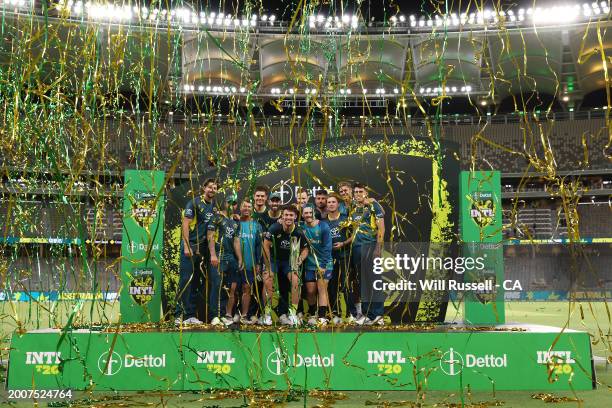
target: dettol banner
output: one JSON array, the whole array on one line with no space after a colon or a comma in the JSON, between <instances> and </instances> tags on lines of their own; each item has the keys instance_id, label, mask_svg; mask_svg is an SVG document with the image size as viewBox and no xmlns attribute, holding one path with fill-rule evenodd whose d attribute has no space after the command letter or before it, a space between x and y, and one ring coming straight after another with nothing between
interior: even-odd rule
<instances>
[{"instance_id":1,"label":"dettol banner","mask_svg":"<svg viewBox=\"0 0 612 408\"><path fill-rule=\"evenodd\" d=\"M554 332L503 331L475 332L453 330L448 332L281 332L194 332L90 333L85 331L68 333L59 344L60 332L29 333L12 337L8 381L9 389L56 389L60 388L108 390L186 390L251 388L260 389L314 388L336 390L413 390L417 388L456 391L468 386L477 390L546 390L591 389L593 385L590 347L588 333L566 332L560 335Z\"/></svg>"}]
</instances>

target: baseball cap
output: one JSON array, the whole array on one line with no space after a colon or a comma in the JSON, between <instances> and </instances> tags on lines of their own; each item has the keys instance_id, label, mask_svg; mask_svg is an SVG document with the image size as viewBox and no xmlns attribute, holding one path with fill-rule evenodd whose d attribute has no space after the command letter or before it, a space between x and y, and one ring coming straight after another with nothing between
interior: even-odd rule
<instances>
[{"instance_id":1,"label":"baseball cap","mask_svg":"<svg viewBox=\"0 0 612 408\"><path fill-rule=\"evenodd\" d=\"M273 192L270 196L269 198L270 200L275 199L282 200L281 194L278 192Z\"/></svg>"}]
</instances>

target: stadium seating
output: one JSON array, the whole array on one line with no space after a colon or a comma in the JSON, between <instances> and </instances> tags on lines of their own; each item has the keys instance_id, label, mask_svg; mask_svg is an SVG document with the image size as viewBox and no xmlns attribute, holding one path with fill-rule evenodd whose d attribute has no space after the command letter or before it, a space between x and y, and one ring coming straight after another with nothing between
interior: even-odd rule
<instances>
[{"instance_id":1,"label":"stadium seating","mask_svg":"<svg viewBox=\"0 0 612 408\"><path fill-rule=\"evenodd\" d=\"M108 143L92 154L90 169L94 171L102 158L106 160L103 167L120 175L124 169L138 166L168 170L176 165L176 174L198 173L210 167L210 157L219 157L221 151L229 162L245 154L255 154L340 136L357 139L370 136L385 135L427 136L427 128L422 119L411 119L408 125L395 119L388 123L376 123L356 118L344 118L340 129L331 130L316 124L308 128L298 121L292 125L288 119L272 117L256 126L256 134L249 128L217 119L210 121L188 121L172 120L152 126L148 121L110 120L97 132L103 132ZM466 117L445 119L441 138L458 143L460 147L460 166L465 170L474 164L476 168L500 169L504 174L524 172L531 162L530 170L554 175L558 171L610 169L606 148L608 134L602 117L538 122L534 117L528 122L515 115L501 115L486 118ZM10 217L8 202L0 206L0 225L4 226L2 233L3 237L81 239L101 243L121 241L122 223L120 200L91 204L85 196L70 203L49 202L44 199L26 199L10 206ZM568 234L565 216L556 203L552 202L548 205L520 205L514 211L508 202L504 209L504 239L540 240L566 238ZM61 262L42 251L41 258L17 259L10 273L24 274L23 279L38 280L40 285L51 288L66 280L71 285L77 285L78 280L69 280L78 275L66 273L77 268L80 274L88 274L94 267L108 272L110 281L116 283L112 276L118 265L109 267L112 258L89 259L85 268L73 259ZM612 216L609 203L587 203L578 206L580 236L584 238L607 238L612 227ZM16 179L3 182L4 186L23 191L57 191L58 183L48 181L36 186L26 185ZM547 187L537 180L523 185L521 192L545 192ZM607 182L594 178L586 185L591 191L611 187ZM554 159L554 167L544 167L544 145L549 145ZM556 258L541 258L539 268L555 268ZM121 198L121 185L116 183L105 186ZM512 197L516 192L516 185L504 185L502 190ZM87 190L87 185L74 185L74 192ZM520 268L521 261L507 263L507 267ZM10 158L0 157L3 162L10 165ZM525 266L526 272L533 266Z\"/></svg>"},{"instance_id":2,"label":"stadium seating","mask_svg":"<svg viewBox=\"0 0 612 408\"><path fill-rule=\"evenodd\" d=\"M339 129L332 130L317 123L311 126L304 126L299 120L292 124L289 119L282 120L271 118L256 125L256 135L247 127L220 118L210 121L163 121L154 126L146 121L135 121L126 118L122 120L108 120L98 127L97 134L104 134L108 143L92 152L91 165L93 170L104 156L106 170L121 172L136 165L167 170L174 164L178 165L176 172L201 171L209 167L209 160L219 152L225 152L227 160L237 159L242 154L248 155L270 150L299 146L312 141L328 140L340 137L358 138L379 135L428 136L427 129L422 120L411 120L408 124L395 120L387 122L370 123L364 120L345 120ZM518 173L524 171L529 163L532 171L546 171L543 146L549 146L554 158L553 168L557 171L583 169L608 169L611 163L606 156L612 153L605 148L609 138L604 118L560 119L556 121L530 119L519 122L514 115L501 115L488 121L475 117L463 120L447 120L448 124L442 127L441 138L460 144L461 167L469 168L473 158L476 168L495 168L507 173ZM20 167L23 163L11 163L10 157L0 157L3 163Z\"/></svg>"}]
</instances>

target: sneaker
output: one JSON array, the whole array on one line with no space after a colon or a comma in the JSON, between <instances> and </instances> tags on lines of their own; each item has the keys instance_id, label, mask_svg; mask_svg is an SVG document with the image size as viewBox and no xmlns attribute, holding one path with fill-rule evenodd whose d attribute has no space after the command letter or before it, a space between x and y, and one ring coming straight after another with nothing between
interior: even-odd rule
<instances>
[{"instance_id":1,"label":"sneaker","mask_svg":"<svg viewBox=\"0 0 612 408\"><path fill-rule=\"evenodd\" d=\"M233 317L229 316L225 316L220 319L223 324L227 326L229 326L235 323L233 319Z\"/></svg>"},{"instance_id":2,"label":"sneaker","mask_svg":"<svg viewBox=\"0 0 612 408\"><path fill-rule=\"evenodd\" d=\"M330 321L326 318L323 317L318 319L318 325L322 327L327 326L329 322Z\"/></svg>"},{"instance_id":3,"label":"sneaker","mask_svg":"<svg viewBox=\"0 0 612 408\"><path fill-rule=\"evenodd\" d=\"M279 321L281 325L283 325L287 326L291 325L291 321L290 320L287 316L286 314L283 314L279 317Z\"/></svg>"},{"instance_id":4,"label":"sneaker","mask_svg":"<svg viewBox=\"0 0 612 408\"><path fill-rule=\"evenodd\" d=\"M347 324L352 325L358 324L358 321L363 318L363 315L357 315L356 317L352 315L348 315L350 316L347 319Z\"/></svg>"},{"instance_id":5,"label":"sneaker","mask_svg":"<svg viewBox=\"0 0 612 408\"><path fill-rule=\"evenodd\" d=\"M295 327L299 326L300 322L301 322L299 318L296 314L290 313L288 317L289 323L290 326Z\"/></svg>"},{"instance_id":6,"label":"sneaker","mask_svg":"<svg viewBox=\"0 0 612 408\"><path fill-rule=\"evenodd\" d=\"M253 323L251 319L243 318L242 317L239 321L240 324L243 325L252 325Z\"/></svg>"},{"instance_id":7,"label":"sneaker","mask_svg":"<svg viewBox=\"0 0 612 408\"><path fill-rule=\"evenodd\" d=\"M373 319L367 319L368 321L367 325L384 326L385 324L384 317L382 316L377 316Z\"/></svg>"},{"instance_id":8,"label":"sneaker","mask_svg":"<svg viewBox=\"0 0 612 408\"><path fill-rule=\"evenodd\" d=\"M216 326L220 326L224 324L220 318L218 317L212 318L211 325Z\"/></svg>"},{"instance_id":9,"label":"sneaker","mask_svg":"<svg viewBox=\"0 0 612 408\"><path fill-rule=\"evenodd\" d=\"M359 317L355 319L355 324L360 325L358 326L366 325L369 320L367 317L362 315L362 316Z\"/></svg>"},{"instance_id":10,"label":"sneaker","mask_svg":"<svg viewBox=\"0 0 612 408\"><path fill-rule=\"evenodd\" d=\"M313 316L308 319L307 324L311 326L316 326L318 322L317 318Z\"/></svg>"},{"instance_id":11,"label":"sneaker","mask_svg":"<svg viewBox=\"0 0 612 408\"><path fill-rule=\"evenodd\" d=\"M252 325L258 324L259 320L257 316L256 315L252 315L249 320Z\"/></svg>"},{"instance_id":12,"label":"sneaker","mask_svg":"<svg viewBox=\"0 0 612 408\"><path fill-rule=\"evenodd\" d=\"M176 324L174 325L180 326L183 322L183 320L179 317L177 317L174 322Z\"/></svg>"},{"instance_id":13,"label":"sneaker","mask_svg":"<svg viewBox=\"0 0 612 408\"><path fill-rule=\"evenodd\" d=\"M337 316L333 316L332 321L333 324L336 325L341 324L343 321L341 317Z\"/></svg>"},{"instance_id":14,"label":"sneaker","mask_svg":"<svg viewBox=\"0 0 612 408\"><path fill-rule=\"evenodd\" d=\"M204 323L195 317L192 317L188 319L183 321L183 324L188 325L199 325Z\"/></svg>"},{"instance_id":15,"label":"sneaker","mask_svg":"<svg viewBox=\"0 0 612 408\"><path fill-rule=\"evenodd\" d=\"M241 318L240 314L236 313L233 317L233 322L236 323L240 322Z\"/></svg>"},{"instance_id":16,"label":"sneaker","mask_svg":"<svg viewBox=\"0 0 612 408\"><path fill-rule=\"evenodd\" d=\"M364 318L362 323L358 323L361 325L370 326L383 326L385 325L384 318L383 316L376 316L373 320L368 317Z\"/></svg>"},{"instance_id":17,"label":"sneaker","mask_svg":"<svg viewBox=\"0 0 612 408\"><path fill-rule=\"evenodd\" d=\"M262 316L259 320L259 324L261 325L268 326L272 326L273 323L272 320L271 316L269 314Z\"/></svg>"}]
</instances>

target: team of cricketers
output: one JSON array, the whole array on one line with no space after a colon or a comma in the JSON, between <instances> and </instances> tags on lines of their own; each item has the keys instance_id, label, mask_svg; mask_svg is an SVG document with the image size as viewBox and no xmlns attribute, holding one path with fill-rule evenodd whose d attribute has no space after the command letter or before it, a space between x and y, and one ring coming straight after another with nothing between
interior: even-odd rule
<instances>
[{"instance_id":1,"label":"team of cricketers","mask_svg":"<svg viewBox=\"0 0 612 408\"><path fill-rule=\"evenodd\" d=\"M213 325L246 325L325 326L329 324L384 325L384 304L360 298L360 273L369 273L367 259L380 255L385 232L384 210L376 200L369 198L367 186L360 183L340 182L335 193L319 188L311 198L307 189L298 189L295 203L282 205L280 193L271 193L266 186L257 186L251 197L238 201L236 194L225 194L223 205L217 206L218 182L209 178L203 182L201 193L189 200L183 212L181 229L180 268L175 319L177 325L203 324L195 315L206 298L203 318Z\"/></svg>"}]
</instances>

